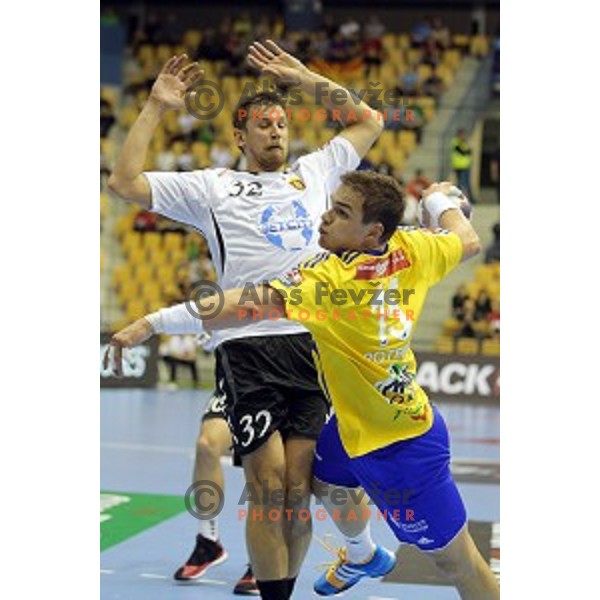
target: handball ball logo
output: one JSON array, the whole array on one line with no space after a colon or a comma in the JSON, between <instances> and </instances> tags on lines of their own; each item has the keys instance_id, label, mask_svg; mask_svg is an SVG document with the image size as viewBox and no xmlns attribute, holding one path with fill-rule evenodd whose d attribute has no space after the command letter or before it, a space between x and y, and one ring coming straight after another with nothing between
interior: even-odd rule
<instances>
[{"instance_id":1,"label":"handball ball logo","mask_svg":"<svg viewBox=\"0 0 600 600\"><path fill-rule=\"evenodd\" d=\"M307 248L313 236L313 221L303 204L299 201L294 201L291 206L287 206L280 208L270 206L265 209L260 217L259 224L260 229L270 243L279 248L288 251L298 251Z\"/></svg>"},{"instance_id":2,"label":"handball ball logo","mask_svg":"<svg viewBox=\"0 0 600 600\"><path fill-rule=\"evenodd\" d=\"M185 300L185 304L188 311L192 316L199 319L208 320L218 315L221 311L224 305L225 300L223 290L215 282L207 280L203 280L191 285L186 294Z\"/></svg>"},{"instance_id":3,"label":"handball ball logo","mask_svg":"<svg viewBox=\"0 0 600 600\"><path fill-rule=\"evenodd\" d=\"M202 480L193 483L186 491L184 499L186 510L195 518L202 520L209 520L214 518L219 515L224 506L224 492L217 483L207 480Z\"/></svg>"},{"instance_id":4,"label":"handball ball logo","mask_svg":"<svg viewBox=\"0 0 600 600\"><path fill-rule=\"evenodd\" d=\"M191 115L200 120L210 120L217 116L223 108L225 101L225 96L219 86L214 82L204 79L194 83L186 91L184 99L187 110Z\"/></svg>"}]
</instances>

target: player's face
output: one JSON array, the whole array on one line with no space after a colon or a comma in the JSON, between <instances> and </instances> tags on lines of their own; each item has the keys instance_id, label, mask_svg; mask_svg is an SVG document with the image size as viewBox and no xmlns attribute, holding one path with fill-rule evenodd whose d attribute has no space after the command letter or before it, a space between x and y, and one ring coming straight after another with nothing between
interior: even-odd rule
<instances>
[{"instance_id":1,"label":"player's face","mask_svg":"<svg viewBox=\"0 0 600 600\"><path fill-rule=\"evenodd\" d=\"M381 224L363 224L362 197L345 185L341 185L331 197L332 208L323 214L319 232L319 245L324 248L333 252L349 250L363 251L375 249L380 245L378 240L383 230Z\"/></svg>"},{"instance_id":2,"label":"player's face","mask_svg":"<svg viewBox=\"0 0 600 600\"><path fill-rule=\"evenodd\" d=\"M245 145L245 153L248 160L248 170L269 171L276 171L282 169L287 159L289 138L288 122L287 117L282 107L274 105L273 106L253 108L247 120L246 129L243 133Z\"/></svg>"}]
</instances>

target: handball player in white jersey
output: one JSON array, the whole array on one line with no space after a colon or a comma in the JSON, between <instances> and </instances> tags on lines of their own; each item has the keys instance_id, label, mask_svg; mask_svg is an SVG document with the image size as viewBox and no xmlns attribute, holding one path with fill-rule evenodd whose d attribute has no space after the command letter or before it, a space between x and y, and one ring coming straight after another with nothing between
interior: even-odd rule
<instances>
[{"instance_id":1,"label":"handball player in white jersey","mask_svg":"<svg viewBox=\"0 0 600 600\"><path fill-rule=\"evenodd\" d=\"M146 103L128 135L108 184L114 193L126 200L197 229L206 237L218 275L218 283L224 290L270 280L318 251L318 225L343 172L354 170L384 129L380 115L329 80L313 72L272 42L253 43L248 52L248 63L277 82L293 82L300 90L318 100L325 108L338 110L345 125L343 131L324 147L287 166L289 121L279 97L266 92L240 104L233 115L235 144L245 155L248 170L208 169L185 173L142 172L153 134L167 110L184 110L184 93L204 75L197 62L184 67L187 56L172 57L161 71ZM235 453L241 458L247 483L261 491L265 482L271 492L266 498L249 498L248 514L278 510L293 515L280 521L247 519L247 545L262 600L288 600L311 539L311 522L297 518L299 511L309 506L311 472L314 447L329 409L318 383L311 355L311 337L301 325L282 321L253 323L241 329L219 331L215 337L217 381L223 380L226 413L233 437ZM279 501L277 490L284 490L283 504Z\"/></svg>"}]
</instances>

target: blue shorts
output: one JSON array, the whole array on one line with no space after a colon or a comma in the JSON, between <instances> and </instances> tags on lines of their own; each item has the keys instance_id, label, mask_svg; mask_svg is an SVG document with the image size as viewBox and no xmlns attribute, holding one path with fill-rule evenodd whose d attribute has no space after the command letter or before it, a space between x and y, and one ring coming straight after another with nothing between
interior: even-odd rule
<instances>
[{"instance_id":1,"label":"blue shorts","mask_svg":"<svg viewBox=\"0 0 600 600\"><path fill-rule=\"evenodd\" d=\"M433 407L434 421L430 430L422 436L390 445L356 458L350 458L344 449L339 436L336 416L332 417L322 431L316 446L313 474L316 478L326 483L350 488L363 487L375 506L369 506L372 516L386 521L400 541L418 546L423 551L441 550L453 540L466 523L466 510L450 471L450 456L448 431L444 420L437 408Z\"/></svg>"}]
</instances>

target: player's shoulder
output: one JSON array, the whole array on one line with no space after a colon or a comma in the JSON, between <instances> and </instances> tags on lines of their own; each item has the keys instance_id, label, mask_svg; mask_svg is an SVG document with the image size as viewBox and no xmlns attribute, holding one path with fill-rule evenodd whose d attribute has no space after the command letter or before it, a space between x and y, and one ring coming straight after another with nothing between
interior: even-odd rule
<instances>
[{"instance_id":1,"label":"player's shoulder","mask_svg":"<svg viewBox=\"0 0 600 600\"><path fill-rule=\"evenodd\" d=\"M327 160L329 153L339 150L347 150L352 147L351 143L340 135L337 135L314 150L298 158L291 166L292 169L300 169L303 164L309 164L316 161L318 162Z\"/></svg>"},{"instance_id":2,"label":"player's shoulder","mask_svg":"<svg viewBox=\"0 0 600 600\"><path fill-rule=\"evenodd\" d=\"M394 240L420 240L425 239L430 236L447 235L452 233L448 230L440 228L433 229L414 226L399 226L391 238Z\"/></svg>"}]
</instances>

